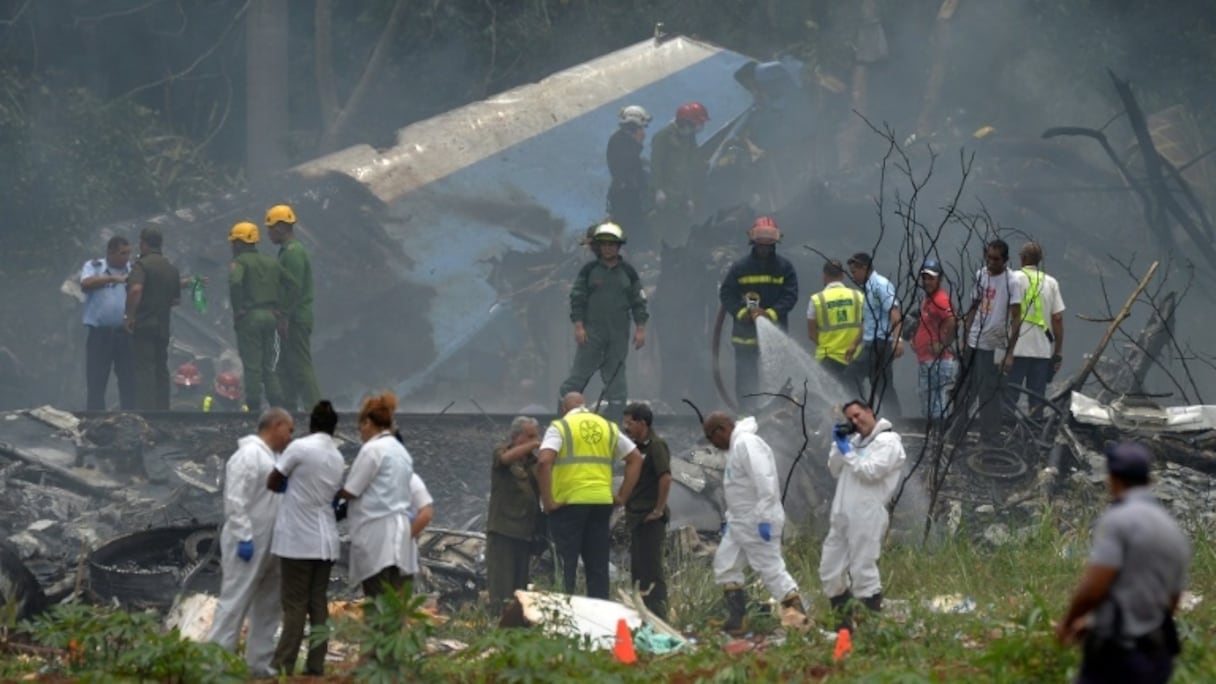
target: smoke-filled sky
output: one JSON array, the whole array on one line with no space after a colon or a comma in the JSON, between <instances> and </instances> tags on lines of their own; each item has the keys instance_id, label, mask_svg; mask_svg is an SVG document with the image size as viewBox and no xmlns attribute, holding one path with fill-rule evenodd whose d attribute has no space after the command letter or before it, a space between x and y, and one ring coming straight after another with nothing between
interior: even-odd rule
<instances>
[{"instance_id":1,"label":"smoke-filled sky","mask_svg":"<svg viewBox=\"0 0 1216 684\"><path fill-rule=\"evenodd\" d=\"M78 378L78 312L56 292L61 277L98 250L97 227L178 208L248 181L247 152L253 144L273 144L289 164L316 157L327 126L318 76L318 3L226 0L205 3L135 0L0 1L0 147L11 161L0 199L12 211L0 229L0 240L17 247L18 263L0 268L0 281L37 283L50 306L38 306L31 322L0 337L19 367L36 365L37 349L59 345L72 360L52 371L66 376L53 383L29 381L46 373L25 371L25 382L4 403L56 402L71 406L83 383ZM937 171L919 201L929 223L959 185L958 150L963 146L977 155L961 204L970 212L986 207L997 224L1043 241L1047 268L1059 277L1069 309L1066 371L1078 366L1105 326L1073 319L1075 313L1101 318L1108 307L1098 276L1106 277L1111 308L1117 309L1133 284L1108 257L1135 261L1139 271L1155 258L1173 257L1171 282L1186 285L1185 260L1198 257L1182 236L1173 248L1154 238L1106 156L1092 140L1038 140L1048 126L1103 127L1120 156L1131 150L1131 133L1105 68L1129 78L1147 114L1182 104L1172 135L1190 145L1180 158L1198 156L1212 140L1214 22L1206 2L1105 0L1002 3L960 2L946 32L935 28L938 1L875 2L888 49L886 58L868 66L867 118L891 124L901 142L914 131L924 106L927 75L940 54L946 75L927 138L938 154ZM882 138L867 135L861 147L864 164L846 174L836 168L836 137L851 121L852 46L872 37L855 2L770 0L741 7L719 2L639 2L434 3L386 1L330 4L333 79L339 108L349 101L387 24L397 28L383 43L381 61L334 145L391 145L395 131L415 121L647 38L655 22L767 59L787 51L804 60L816 111L815 186L831 192L809 194L799 238L841 257L873 246L879 231L868 199L878 193L875 170L884 150ZM285 122L281 130L248 130L250 100L267 94L248 92L249 16L283 11L272 32L286 52ZM899 255L898 218L888 214L888 232L877 250L879 269L905 275L918 253ZM1195 290L1183 302L1178 337L1201 351L1211 340L1191 322L1212 304ZM818 261L790 240L782 249L799 263L805 296L818 284ZM106 137L106 127L85 125L117 112L128 122L135 110L147 117L135 133ZM1210 203L1216 190L1201 163L1188 176L1200 198ZM841 94L813 85L815 72L846 84ZM912 363L899 366L899 389L913 394ZM964 272L979 264L979 247L971 246L967 262L950 256ZM927 149L914 143L909 149L918 169L925 168ZM1198 360L1191 365L1201 388L1212 377ZM957 250L959 233L947 231L940 247ZM55 243L44 251L30 231L41 231ZM983 125L996 130L981 141L970 136ZM1126 327L1132 330L1148 313L1141 306ZM1174 391L1166 380L1156 377L1154 390ZM131 181L106 185L113 176ZM1014 252L1023 239L1013 232Z\"/></svg>"}]
</instances>

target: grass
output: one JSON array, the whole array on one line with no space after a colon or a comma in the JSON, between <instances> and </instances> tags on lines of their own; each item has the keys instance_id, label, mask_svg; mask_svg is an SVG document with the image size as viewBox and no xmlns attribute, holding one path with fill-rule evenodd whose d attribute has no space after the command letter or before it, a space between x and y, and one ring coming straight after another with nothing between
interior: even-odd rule
<instances>
[{"instance_id":1,"label":"grass","mask_svg":"<svg viewBox=\"0 0 1216 684\"><path fill-rule=\"evenodd\" d=\"M663 657L643 656L633 667L616 664L608 653L587 651L578 639L549 638L532 629L498 630L481 607L471 607L432 629L435 637L464 641L470 647L457 653L423 658L415 676L420 680L468 682L716 682L823 681L906 682L1019 682L1064 681L1074 675L1080 659L1077 648L1062 648L1055 643L1053 625L1063 611L1083 565L1088 548L1088 521L1061 521L1058 513L1048 510L1013 535L1014 540L998 548L971 541L965 530L931 550L897 547L887 549L881 562L887 611L861 624L853 638L854 653L839 663L833 661L833 645L817 632L781 636L774 617L754 614L754 650L731 656L720 647L727 641L710 623L722 616L721 594L713 583L709 558L692 558L670 571L670 600L674 626L690 631L698 646L689 652ZM1208 682L1216 679L1216 598L1209 596L1179 618L1184 648L1173 682ZM811 613L821 627L829 624L828 607L817 580L820 537L789 540L785 550L788 566L812 605ZM1189 587L1201 595L1216 583L1216 555L1203 532L1193 535L1194 551ZM974 609L959 614L932 609L932 600L943 595L969 599ZM16 676L46 667L37 660L0 664L0 676ZM757 582L748 587L753 605L768 599Z\"/></svg>"}]
</instances>

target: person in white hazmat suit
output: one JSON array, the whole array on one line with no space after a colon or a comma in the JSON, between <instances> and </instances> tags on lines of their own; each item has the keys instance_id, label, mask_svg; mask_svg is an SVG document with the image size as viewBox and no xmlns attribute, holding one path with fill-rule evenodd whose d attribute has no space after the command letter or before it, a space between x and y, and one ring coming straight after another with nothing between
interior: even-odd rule
<instances>
[{"instance_id":1,"label":"person in white hazmat suit","mask_svg":"<svg viewBox=\"0 0 1216 684\"><path fill-rule=\"evenodd\" d=\"M275 644L275 634L280 618L280 564L271 554L273 532L280 496L266 487L267 478L275 466L275 458L290 442L294 427L293 418L282 408L270 408L260 416L257 434L240 438L237 451L227 461L224 477L224 503L225 519L220 538L222 578L221 592L209 640L235 653L243 623L248 616L249 622L245 659L251 674L257 677L276 675L271 665Z\"/></svg>"},{"instance_id":2,"label":"person in white hazmat suit","mask_svg":"<svg viewBox=\"0 0 1216 684\"><path fill-rule=\"evenodd\" d=\"M779 493L780 489L775 460L771 448L757 433L757 421L750 416L737 422L727 413L714 412L707 417L703 426L706 437L716 448L728 451L723 484L726 507L726 523L724 533L713 562L715 582L723 587L728 616L722 630L733 635L740 635L746 630L746 596L744 590L744 568L750 566L760 577L773 598L780 601L782 609L782 625L806 629L809 625L796 582L788 572L782 555L781 542L785 516Z\"/></svg>"},{"instance_id":3,"label":"person in white hazmat suit","mask_svg":"<svg viewBox=\"0 0 1216 684\"><path fill-rule=\"evenodd\" d=\"M878 565L882 542L889 523L887 504L897 489L906 457L901 438L887 419L877 419L871 407L858 399L845 404L844 412L847 422L836 427L828 462L829 469L837 481L830 517L830 530L823 546L819 571L824 590L839 621L837 629L852 626L849 617L849 603L855 597L870 610L879 611L882 603L881 580Z\"/></svg>"}]
</instances>

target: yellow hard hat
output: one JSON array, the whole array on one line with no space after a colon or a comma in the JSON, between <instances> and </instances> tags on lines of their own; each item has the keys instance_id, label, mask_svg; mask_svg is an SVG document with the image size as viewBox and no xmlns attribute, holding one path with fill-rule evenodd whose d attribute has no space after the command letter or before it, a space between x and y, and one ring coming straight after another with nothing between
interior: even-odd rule
<instances>
[{"instance_id":1,"label":"yellow hard hat","mask_svg":"<svg viewBox=\"0 0 1216 684\"><path fill-rule=\"evenodd\" d=\"M267 212L265 219L265 226L270 227L277 223L282 222L292 224L296 223L296 217L291 207L284 204L272 206Z\"/></svg>"},{"instance_id":2,"label":"yellow hard hat","mask_svg":"<svg viewBox=\"0 0 1216 684\"><path fill-rule=\"evenodd\" d=\"M254 244L258 243L260 238L258 227L251 222L239 222L232 227L229 234L228 241L233 242L239 241L249 244Z\"/></svg>"}]
</instances>

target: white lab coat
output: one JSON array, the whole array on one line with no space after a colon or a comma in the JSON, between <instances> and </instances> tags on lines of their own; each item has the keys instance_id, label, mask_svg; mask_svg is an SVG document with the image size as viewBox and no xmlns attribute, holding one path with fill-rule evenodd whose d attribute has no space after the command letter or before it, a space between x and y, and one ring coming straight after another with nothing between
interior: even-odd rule
<instances>
[{"instance_id":1,"label":"white lab coat","mask_svg":"<svg viewBox=\"0 0 1216 684\"><path fill-rule=\"evenodd\" d=\"M284 451L276 465L277 470L289 479L288 487L282 498L275 524L272 553L279 558L310 560L338 560L340 552L340 541L332 502L341 485L345 463L332 437L323 431L293 441Z\"/></svg>"},{"instance_id":2,"label":"white lab coat","mask_svg":"<svg viewBox=\"0 0 1216 684\"><path fill-rule=\"evenodd\" d=\"M881 592L881 581L877 565L882 543L889 521L886 506L898 487L906 456L901 439L887 419L880 419L872 433L867 438L855 433L848 439L853 449L845 456L833 442L829 455L828 468L838 481L831 509L830 531L824 543L819 570L825 593L830 597L839 596L850 590L856 598L866 598Z\"/></svg>"},{"instance_id":3,"label":"white lab coat","mask_svg":"<svg viewBox=\"0 0 1216 684\"><path fill-rule=\"evenodd\" d=\"M235 652L243 622L247 616L250 622L245 659L252 674L271 673L271 662L275 644L274 637L280 617L280 565L271 554L273 531L280 496L266 488L267 478L275 464L274 454L262 439L253 434L239 439L237 451L229 458L225 468L224 495L225 520L220 539L222 578L221 592L209 641ZM248 562L237 556L238 543L244 540L253 540L254 554Z\"/></svg>"},{"instance_id":4,"label":"white lab coat","mask_svg":"<svg viewBox=\"0 0 1216 684\"><path fill-rule=\"evenodd\" d=\"M349 580L354 585L392 566L398 567L403 574L411 574L417 566L410 530L409 510L411 501L410 483L413 472L412 459L406 449L387 431L365 442L352 465L343 488L357 497L350 502L348 518L351 542Z\"/></svg>"},{"instance_id":5,"label":"white lab coat","mask_svg":"<svg viewBox=\"0 0 1216 684\"><path fill-rule=\"evenodd\" d=\"M744 581L744 568L749 566L760 576L773 598L781 600L799 588L787 570L781 552L781 538L785 516L780 499L780 488L774 456L770 447L757 433L757 421L749 416L735 424L727 456L723 487L726 504L727 529L715 555L713 563L716 583L726 586L742 585ZM764 541L758 530L760 522L769 522L771 529L770 541Z\"/></svg>"}]
</instances>

